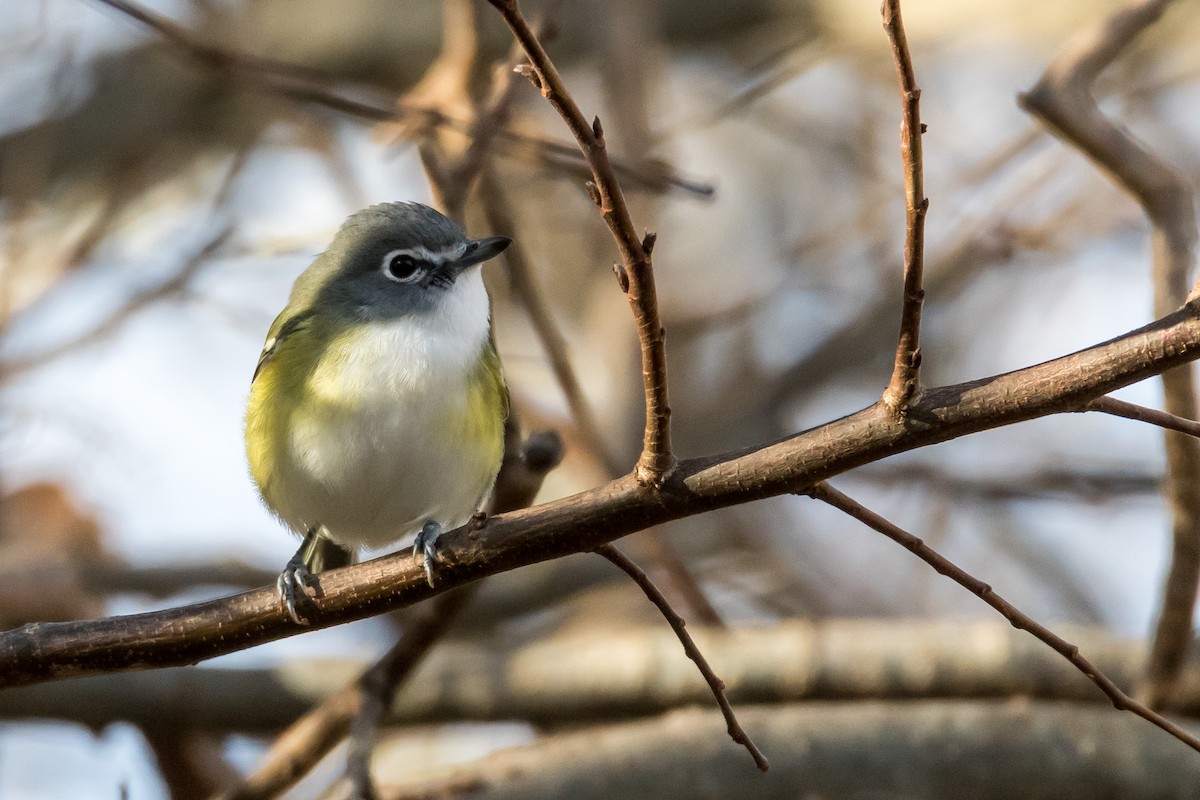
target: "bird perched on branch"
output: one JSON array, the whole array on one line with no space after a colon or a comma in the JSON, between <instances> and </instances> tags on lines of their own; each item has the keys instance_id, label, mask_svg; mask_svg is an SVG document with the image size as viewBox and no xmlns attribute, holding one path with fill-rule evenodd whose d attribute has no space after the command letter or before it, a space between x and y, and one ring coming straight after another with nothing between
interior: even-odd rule
<instances>
[{"instance_id":1,"label":"bird perched on branch","mask_svg":"<svg viewBox=\"0 0 1200 800\"><path fill-rule=\"evenodd\" d=\"M466 522L481 506L492 487L501 462L508 393L491 334L489 302L480 271L474 267L502 252L512 241L503 235L471 240L457 224L431 208L415 203L386 203L356 213L343 224L330 245L297 279L287 305L272 324L255 370L247 412L245 438L251 473L267 506L304 541L277 580L281 601L297 624L307 622L296 602L307 597L313 572L350 563L358 547L378 548L415 533L414 555L422 557L428 581L433 584L439 532Z\"/></svg>"}]
</instances>

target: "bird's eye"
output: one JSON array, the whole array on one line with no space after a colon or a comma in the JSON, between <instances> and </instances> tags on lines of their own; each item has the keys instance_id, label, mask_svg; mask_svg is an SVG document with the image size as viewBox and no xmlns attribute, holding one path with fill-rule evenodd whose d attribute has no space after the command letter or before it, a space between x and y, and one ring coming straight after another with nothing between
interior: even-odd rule
<instances>
[{"instance_id":1,"label":"bird's eye","mask_svg":"<svg viewBox=\"0 0 1200 800\"><path fill-rule=\"evenodd\" d=\"M417 280L422 272L422 262L415 258L411 253L400 251L393 251L384 257L382 266L384 275L392 280L402 283L408 283Z\"/></svg>"}]
</instances>

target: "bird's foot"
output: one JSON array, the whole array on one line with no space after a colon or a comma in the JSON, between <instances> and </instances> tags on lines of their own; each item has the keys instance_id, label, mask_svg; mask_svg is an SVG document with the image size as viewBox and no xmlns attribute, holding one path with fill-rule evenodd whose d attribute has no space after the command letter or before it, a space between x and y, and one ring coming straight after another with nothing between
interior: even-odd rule
<instances>
[{"instance_id":1,"label":"bird's foot","mask_svg":"<svg viewBox=\"0 0 1200 800\"><path fill-rule=\"evenodd\" d=\"M301 603L311 604L315 591L313 575L298 553L287 564L279 576L276 583L277 593L284 608L295 624L307 626L311 624L310 619L298 608Z\"/></svg>"},{"instance_id":2,"label":"bird's foot","mask_svg":"<svg viewBox=\"0 0 1200 800\"><path fill-rule=\"evenodd\" d=\"M428 584L432 587L436 584L434 575L442 559L437 550L437 542L442 533L441 525L434 521L430 520L425 523L414 541L413 552L414 557L421 557Z\"/></svg>"}]
</instances>

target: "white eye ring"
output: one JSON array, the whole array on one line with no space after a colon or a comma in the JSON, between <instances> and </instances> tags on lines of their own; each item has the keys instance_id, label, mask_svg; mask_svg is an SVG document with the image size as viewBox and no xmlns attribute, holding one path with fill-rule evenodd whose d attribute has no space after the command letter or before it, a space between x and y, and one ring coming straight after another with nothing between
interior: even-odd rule
<instances>
[{"instance_id":1,"label":"white eye ring","mask_svg":"<svg viewBox=\"0 0 1200 800\"><path fill-rule=\"evenodd\" d=\"M382 258L381 271L389 280L404 284L416 282L422 278L427 270L423 260L416 255L409 249L398 249L389 252Z\"/></svg>"}]
</instances>

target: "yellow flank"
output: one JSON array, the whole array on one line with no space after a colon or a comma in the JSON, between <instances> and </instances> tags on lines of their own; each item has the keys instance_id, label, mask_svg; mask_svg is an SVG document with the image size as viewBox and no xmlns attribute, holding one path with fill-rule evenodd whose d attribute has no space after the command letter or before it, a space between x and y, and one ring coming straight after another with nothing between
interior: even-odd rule
<instances>
[{"instance_id":1,"label":"yellow flank","mask_svg":"<svg viewBox=\"0 0 1200 800\"><path fill-rule=\"evenodd\" d=\"M509 412L509 399L500 361L490 337L484 346L484 351L468 381L466 440L487 443L484 463L498 465L503 457L504 437L504 424ZM503 410L501 414L495 413L498 408Z\"/></svg>"},{"instance_id":2,"label":"yellow flank","mask_svg":"<svg viewBox=\"0 0 1200 800\"><path fill-rule=\"evenodd\" d=\"M311 326L291 334L286 345L282 342L277 350L261 368L252 385L248 404L245 436L247 456L251 474L269 507L276 509L270 478L276 473L277 460L285 446L292 416L307 398L304 383L326 348L315 342L321 338ZM311 340L307 342L291 341L302 337Z\"/></svg>"},{"instance_id":3,"label":"yellow flank","mask_svg":"<svg viewBox=\"0 0 1200 800\"><path fill-rule=\"evenodd\" d=\"M359 330L330 336L327 328L314 320L287 336L261 368L253 384L248 405L246 431L246 451L251 473L269 507L280 513L287 488L282 483L294 469L295 426L324 426L355 412L378 385L391 383L393 392L406 383L403 373L411 369L421 373L428 369L420 355L368 377L348 365L354 354L363 355L373 344L360 338ZM458 452L462 458L451 480L486 491L503 454L504 424L508 409L508 397L500 362L491 340L486 339L465 383L465 399L434 395L426 399L437 409L423 423L414 420L413 436L430 437L449 452ZM393 446L406 449L416 443L398 440ZM433 482L428 488L436 495L441 493ZM369 417L362 420L367 430L372 426ZM361 386L365 380L375 386Z\"/></svg>"}]
</instances>

